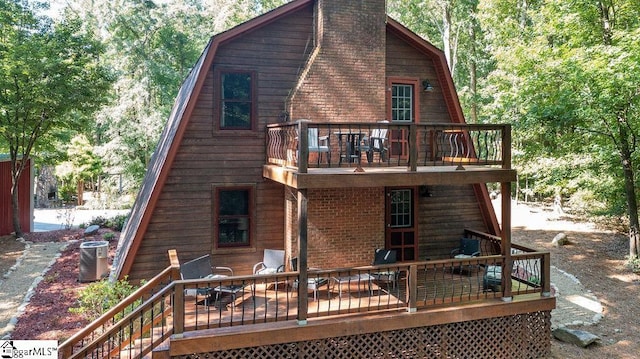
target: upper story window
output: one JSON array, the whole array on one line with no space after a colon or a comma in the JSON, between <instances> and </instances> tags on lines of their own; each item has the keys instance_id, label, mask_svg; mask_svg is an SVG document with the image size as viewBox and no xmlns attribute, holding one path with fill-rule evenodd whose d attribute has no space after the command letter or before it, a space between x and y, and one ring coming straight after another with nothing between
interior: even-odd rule
<instances>
[{"instance_id":1,"label":"upper story window","mask_svg":"<svg viewBox=\"0 0 640 359\"><path fill-rule=\"evenodd\" d=\"M254 128L253 124L255 101L255 96L254 91L255 87L254 74L250 72L220 72L219 79L220 88L219 95L219 109L220 113L219 120L219 128L226 130L250 130Z\"/></svg>"},{"instance_id":2,"label":"upper story window","mask_svg":"<svg viewBox=\"0 0 640 359\"><path fill-rule=\"evenodd\" d=\"M391 103L392 121L397 122L412 122L414 117L413 112L413 91L414 93L413 85L407 84L393 84L392 87Z\"/></svg>"},{"instance_id":3,"label":"upper story window","mask_svg":"<svg viewBox=\"0 0 640 359\"><path fill-rule=\"evenodd\" d=\"M389 77L387 80L387 90L386 104L387 118L393 122L400 123L418 123L420 114L419 107L419 99L418 84L419 80L417 78L401 77Z\"/></svg>"},{"instance_id":4,"label":"upper story window","mask_svg":"<svg viewBox=\"0 0 640 359\"><path fill-rule=\"evenodd\" d=\"M215 191L215 225L216 229L215 234L216 248L227 247L247 247L251 245L252 222L253 192L251 187L234 187L230 188L225 187L219 188Z\"/></svg>"}]
</instances>

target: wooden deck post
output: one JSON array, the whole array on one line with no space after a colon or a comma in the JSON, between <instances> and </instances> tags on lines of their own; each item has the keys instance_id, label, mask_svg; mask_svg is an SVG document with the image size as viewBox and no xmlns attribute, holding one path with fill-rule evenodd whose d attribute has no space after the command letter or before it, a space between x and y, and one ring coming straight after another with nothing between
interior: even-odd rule
<instances>
[{"instance_id":1,"label":"wooden deck post","mask_svg":"<svg viewBox=\"0 0 640 359\"><path fill-rule=\"evenodd\" d=\"M171 276L172 280L179 280L181 279L180 272L180 265L177 253L178 252L174 249L169 249L168 252L169 259L172 270Z\"/></svg>"},{"instance_id":2,"label":"wooden deck post","mask_svg":"<svg viewBox=\"0 0 640 359\"><path fill-rule=\"evenodd\" d=\"M502 283L503 293L503 300L508 301L512 300L512 290L511 271L513 265L511 255L511 196L510 198L511 190L511 182L501 182L501 194L502 201L501 205L502 209L502 219L501 242L503 261L504 259L503 267Z\"/></svg>"},{"instance_id":3,"label":"wooden deck post","mask_svg":"<svg viewBox=\"0 0 640 359\"><path fill-rule=\"evenodd\" d=\"M309 153L308 138L308 124L309 120L298 120L298 173L308 173L308 157Z\"/></svg>"},{"instance_id":4,"label":"wooden deck post","mask_svg":"<svg viewBox=\"0 0 640 359\"><path fill-rule=\"evenodd\" d=\"M185 308L184 297L184 284L178 282L175 286L175 291L173 303L173 332L175 336L180 337L183 335L184 331Z\"/></svg>"},{"instance_id":5,"label":"wooden deck post","mask_svg":"<svg viewBox=\"0 0 640 359\"><path fill-rule=\"evenodd\" d=\"M405 300L408 304L407 312L417 312L417 265L412 265L409 267L409 271L407 279L407 289L408 287L407 294L408 298Z\"/></svg>"},{"instance_id":6,"label":"wooden deck post","mask_svg":"<svg viewBox=\"0 0 640 359\"><path fill-rule=\"evenodd\" d=\"M543 256L541 265L541 272L542 288L541 297L551 297L550 274L550 253L546 252Z\"/></svg>"},{"instance_id":7,"label":"wooden deck post","mask_svg":"<svg viewBox=\"0 0 640 359\"><path fill-rule=\"evenodd\" d=\"M417 125L413 122L409 127L409 132L408 136L409 142L409 170L412 172L416 172L417 170L418 148L417 150Z\"/></svg>"},{"instance_id":8,"label":"wooden deck post","mask_svg":"<svg viewBox=\"0 0 640 359\"><path fill-rule=\"evenodd\" d=\"M307 321L308 303L307 290L308 292L308 268L307 245L307 237L308 233L307 228L307 210L308 204L307 189L299 189L297 193L298 231L298 269L299 273L298 280L298 316L297 320L300 325L306 325ZM306 138L306 123L305 126L305 136Z\"/></svg>"}]
</instances>

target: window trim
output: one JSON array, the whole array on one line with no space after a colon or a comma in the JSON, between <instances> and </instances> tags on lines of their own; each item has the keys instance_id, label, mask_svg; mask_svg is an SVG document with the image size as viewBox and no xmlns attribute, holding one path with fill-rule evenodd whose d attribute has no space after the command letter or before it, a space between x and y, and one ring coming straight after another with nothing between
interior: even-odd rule
<instances>
[{"instance_id":1,"label":"window trim","mask_svg":"<svg viewBox=\"0 0 640 359\"><path fill-rule=\"evenodd\" d=\"M419 79L410 77L387 77L387 86L386 107L387 119L392 122L392 89L393 85L409 85L413 86L412 98L413 112L413 117L411 123L420 123L420 103L419 99L420 94ZM408 123L403 121L402 123Z\"/></svg>"},{"instance_id":2,"label":"window trim","mask_svg":"<svg viewBox=\"0 0 640 359\"><path fill-rule=\"evenodd\" d=\"M258 80L257 72L253 70L240 69L234 68L218 68L214 70L214 84L213 97L214 101L213 108L214 125L213 127L215 131L230 133L235 132L246 133L249 131L257 131L257 104L258 100L257 96L258 92L257 78ZM223 106L222 91L222 74L249 74L251 78L251 90L250 121L250 128L227 127L223 127L221 123Z\"/></svg>"},{"instance_id":3,"label":"window trim","mask_svg":"<svg viewBox=\"0 0 640 359\"><path fill-rule=\"evenodd\" d=\"M247 184L249 185L235 185L231 186L221 185L214 185L212 189L213 201L212 231L213 243L214 250L239 250L251 248L255 246L255 207L256 199L255 201L256 186ZM220 245L219 238L219 228L218 226L220 218L219 214L220 210L219 206L220 192L225 191L233 191L236 190L244 190L248 191L248 212L247 216L249 224L248 232L248 241L246 244L234 245Z\"/></svg>"}]
</instances>

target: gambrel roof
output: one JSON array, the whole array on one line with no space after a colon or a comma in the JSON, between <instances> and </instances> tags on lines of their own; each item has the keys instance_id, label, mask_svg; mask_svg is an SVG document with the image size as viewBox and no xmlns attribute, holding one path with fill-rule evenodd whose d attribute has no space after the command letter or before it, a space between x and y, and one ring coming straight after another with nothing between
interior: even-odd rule
<instances>
[{"instance_id":1,"label":"gambrel roof","mask_svg":"<svg viewBox=\"0 0 640 359\"><path fill-rule=\"evenodd\" d=\"M210 70L218 48L223 44L260 28L274 21L314 4L316 0L296 0L212 37L192 70L183 83L177 96L174 106L150 163L141 188L131 213L130 218L121 236L112 272L112 278L120 278L129 272L169 173L186 129L188 122L206 78ZM448 111L453 122L464 123L464 118L455 88L443 52L393 19L387 17L387 32L392 33L418 50L433 61ZM497 220L493 220L494 229L498 231ZM493 213L485 210L484 213Z\"/></svg>"}]
</instances>

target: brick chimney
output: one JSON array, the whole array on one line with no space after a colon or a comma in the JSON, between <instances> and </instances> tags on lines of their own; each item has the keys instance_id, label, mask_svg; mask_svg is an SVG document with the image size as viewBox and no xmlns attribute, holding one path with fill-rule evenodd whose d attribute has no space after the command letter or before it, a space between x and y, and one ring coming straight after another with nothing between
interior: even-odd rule
<instances>
[{"instance_id":1,"label":"brick chimney","mask_svg":"<svg viewBox=\"0 0 640 359\"><path fill-rule=\"evenodd\" d=\"M373 122L385 119L386 0L317 0L315 8L315 47L299 77L298 82L289 99L288 109L292 120L305 118L317 122Z\"/></svg>"}]
</instances>

